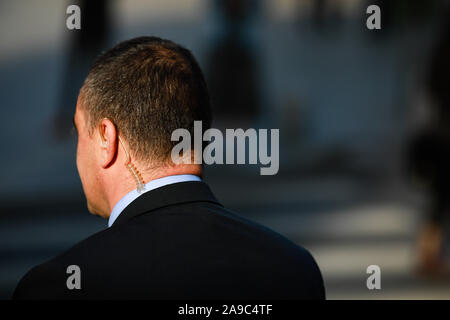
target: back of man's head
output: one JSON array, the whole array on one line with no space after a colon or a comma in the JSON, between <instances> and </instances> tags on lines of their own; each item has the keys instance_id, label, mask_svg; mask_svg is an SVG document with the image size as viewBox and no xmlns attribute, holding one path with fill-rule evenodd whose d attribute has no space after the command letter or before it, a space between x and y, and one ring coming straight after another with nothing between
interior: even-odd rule
<instances>
[{"instance_id":1,"label":"back of man's head","mask_svg":"<svg viewBox=\"0 0 450 320\"><path fill-rule=\"evenodd\" d=\"M176 142L171 142L171 134L175 129L184 128L190 131L193 137L194 120L201 120L204 131L211 126L211 114L209 97L206 84L200 68L190 51L170 41L155 37L140 37L120 43L100 56L91 69L80 92L81 105L86 116L87 127L91 133L102 118L108 118L116 125L118 132L127 142L134 157L139 161L151 163L164 163L170 159L171 151Z\"/></svg>"}]
</instances>

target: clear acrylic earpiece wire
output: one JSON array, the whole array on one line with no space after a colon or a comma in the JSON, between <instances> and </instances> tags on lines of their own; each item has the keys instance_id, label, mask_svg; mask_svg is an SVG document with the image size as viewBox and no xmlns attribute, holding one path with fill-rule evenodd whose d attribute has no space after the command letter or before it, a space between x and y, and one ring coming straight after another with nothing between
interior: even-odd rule
<instances>
[{"instance_id":1,"label":"clear acrylic earpiece wire","mask_svg":"<svg viewBox=\"0 0 450 320\"><path fill-rule=\"evenodd\" d=\"M127 159L125 164L135 179L135 180L137 184L137 193L141 193L146 190L145 189L145 183L143 180L142 176L135 166L131 161L131 160L130 156L123 143L120 137L121 136L118 136L120 144L121 144L123 149L126 155Z\"/></svg>"}]
</instances>

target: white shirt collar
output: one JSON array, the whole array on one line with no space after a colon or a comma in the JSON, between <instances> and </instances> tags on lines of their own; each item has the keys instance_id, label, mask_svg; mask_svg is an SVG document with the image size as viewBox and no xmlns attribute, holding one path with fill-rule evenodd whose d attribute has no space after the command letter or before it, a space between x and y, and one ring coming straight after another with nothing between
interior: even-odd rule
<instances>
[{"instance_id":1,"label":"white shirt collar","mask_svg":"<svg viewBox=\"0 0 450 320\"><path fill-rule=\"evenodd\" d=\"M143 194L154 189L171 184L183 182L194 181L201 181L200 177L193 175L185 174L187 175L176 175L168 176L161 178L153 180L145 184L145 189L143 193L138 193L136 189L132 191L127 194L117 202L112 211L109 218L108 223L108 227L111 227L114 222L127 206L136 199Z\"/></svg>"}]
</instances>

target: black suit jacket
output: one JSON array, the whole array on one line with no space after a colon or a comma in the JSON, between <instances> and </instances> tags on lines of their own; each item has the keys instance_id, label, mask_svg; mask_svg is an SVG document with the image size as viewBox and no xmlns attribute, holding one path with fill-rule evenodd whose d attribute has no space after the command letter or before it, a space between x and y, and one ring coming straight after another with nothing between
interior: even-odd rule
<instances>
[{"instance_id":1,"label":"black suit jacket","mask_svg":"<svg viewBox=\"0 0 450 320\"><path fill-rule=\"evenodd\" d=\"M319 269L309 252L269 229L238 216L223 207L215 198L206 184L202 182L182 182L155 189L142 195L125 208L111 227L93 235L57 257L30 270L21 280L14 293L13 299L324 299L325 295L322 277ZM66 283L69 276L66 269L71 265L80 266L81 289L68 289Z\"/></svg>"}]
</instances>

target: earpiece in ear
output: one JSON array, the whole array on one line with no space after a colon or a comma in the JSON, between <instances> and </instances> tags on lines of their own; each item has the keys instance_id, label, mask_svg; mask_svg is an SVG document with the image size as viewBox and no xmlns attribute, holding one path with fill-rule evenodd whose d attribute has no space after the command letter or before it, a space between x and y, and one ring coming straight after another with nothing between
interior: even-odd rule
<instances>
[{"instance_id":1,"label":"earpiece in ear","mask_svg":"<svg viewBox=\"0 0 450 320\"><path fill-rule=\"evenodd\" d=\"M102 145L103 143L103 147L107 147L108 146L108 142L106 140L104 141L103 141Z\"/></svg>"}]
</instances>

